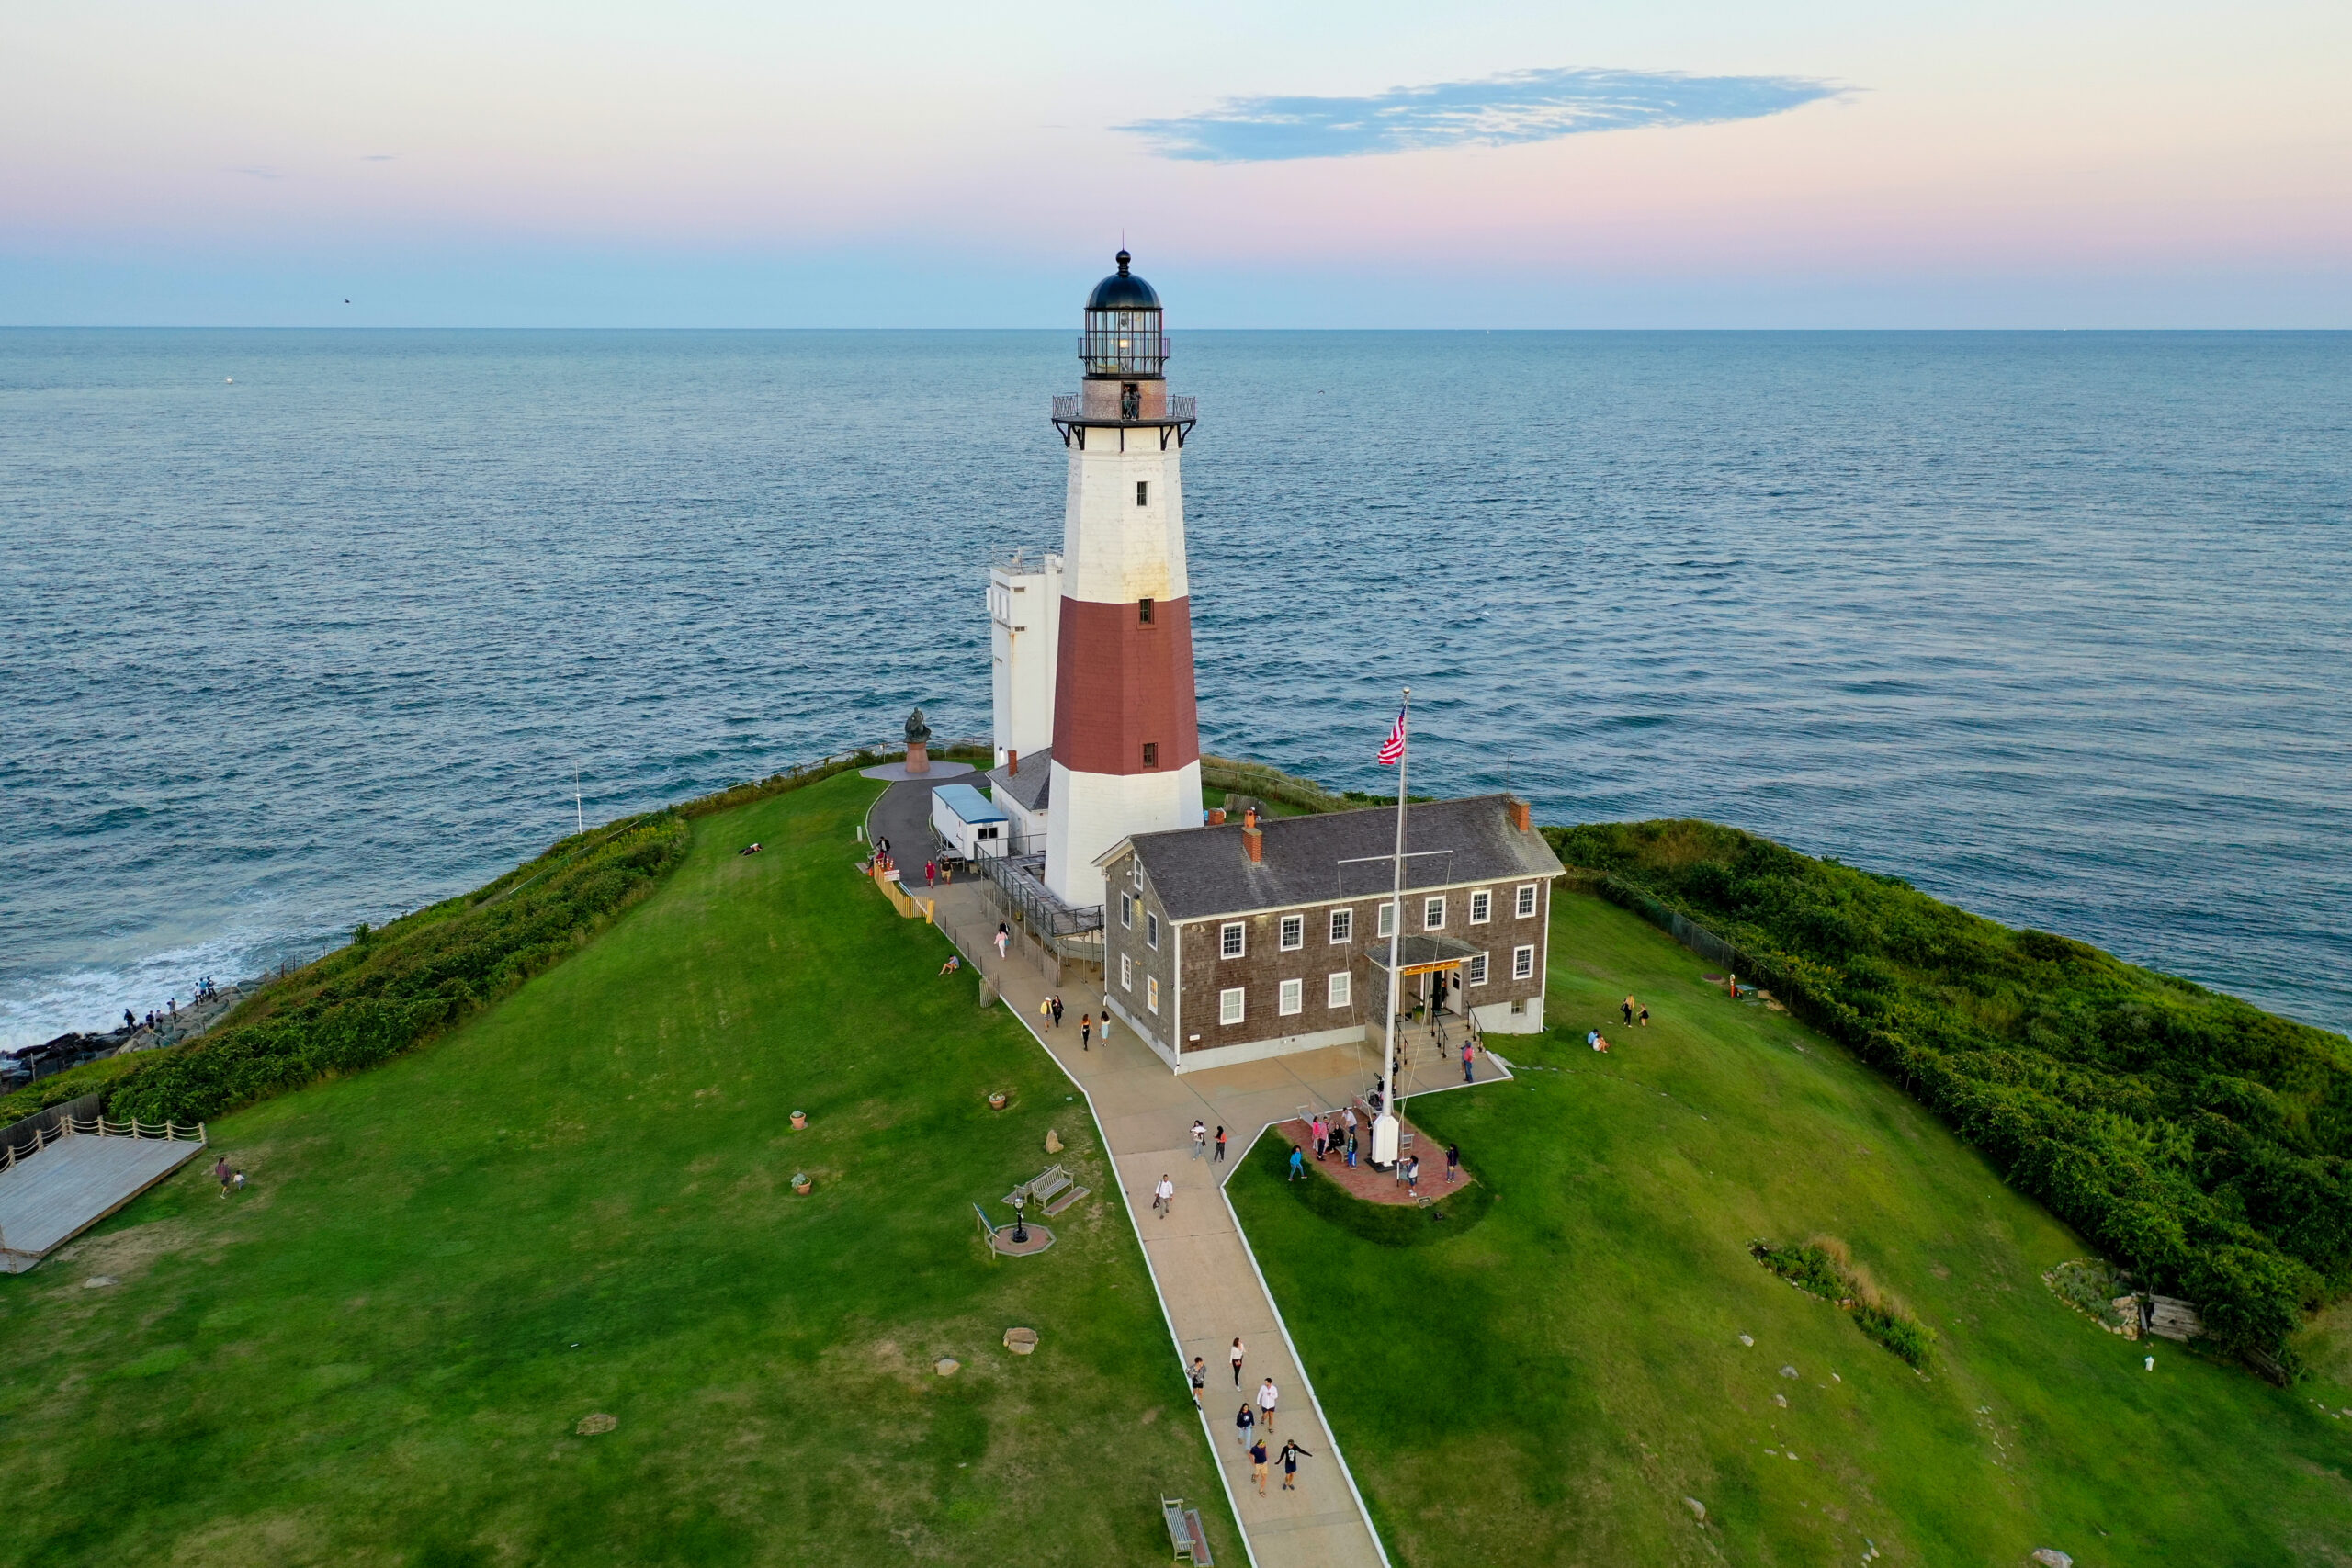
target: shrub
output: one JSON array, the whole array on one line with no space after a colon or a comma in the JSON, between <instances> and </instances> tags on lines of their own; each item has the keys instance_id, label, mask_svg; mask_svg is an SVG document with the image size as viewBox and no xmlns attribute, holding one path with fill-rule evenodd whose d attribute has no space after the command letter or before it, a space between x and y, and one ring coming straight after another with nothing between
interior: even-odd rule
<instances>
[{"instance_id":1,"label":"shrub","mask_svg":"<svg viewBox=\"0 0 2352 1568\"><path fill-rule=\"evenodd\" d=\"M1865 1266L1853 1263L1844 1243L1834 1236L1815 1235L1801 1246L1779 1247L1761 1239L1750 1243L1750 1252L1766 1267L1810 1294L1833 1303L1849 1313L1858 1330L1915 1368L1924 1368L1934 1341L1934 1333L1917 1321L1902 1301L1881 1289Z\"/></svg>"},{"instance_id":2,"label":"shrub","mask_svg":"<svg viewBox=\"0 0 2352 1568\"><path fill-rule=\"evenodd\" d=\"M2009 1180L2152 1283L2198 1301L2210 1335L2229 1348L2277 1358L2305 1309L2352 1289L2352 1043L2048 932L2010 930L1923 896L1898 880L1804 856L1738 829L1687 819L1544 829L1584 886L1671 931L1679 920L1709 931L1734 953L1739 973L1906 1089L2003 1168Z\"/></svg>"}]
</instances>

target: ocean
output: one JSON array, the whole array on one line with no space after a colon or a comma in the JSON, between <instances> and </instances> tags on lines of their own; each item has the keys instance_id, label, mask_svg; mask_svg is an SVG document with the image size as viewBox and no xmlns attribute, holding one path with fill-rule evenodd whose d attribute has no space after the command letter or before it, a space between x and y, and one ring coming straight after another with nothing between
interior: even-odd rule
<instances>
[{"instance_id":1,"label":"ocean","mask_svg":"<svg viewBox=\"0 0 2352 1568\"><path fill-rule=\"evenodd\" d=\"M1170 385L1201 400L1184 470L1204 745L1351 787L1383 787L1374 757L1405 683L1414 687L1416 789L1524 791L1545 820L1707 816L1883 873L1995 919L2063 932L2340 1032L2352 1014L2352 334L1182 333ZM481 883L572 829L578 807L592 823L894 734L917 703L944 738L988 730L987 563L1059 540L1065 460L1046 410L1077 381L1073 329L1021 333L0 331L0 1046L19 1046L319 952L348 931Z\"/></svg>"}]
</instances>

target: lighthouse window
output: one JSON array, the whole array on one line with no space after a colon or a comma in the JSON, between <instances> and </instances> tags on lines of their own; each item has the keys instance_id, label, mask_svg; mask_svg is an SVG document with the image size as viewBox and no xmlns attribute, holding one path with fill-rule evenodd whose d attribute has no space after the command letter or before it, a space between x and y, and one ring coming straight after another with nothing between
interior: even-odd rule
<instances>
[{"instance_id":1,"label":"lighthouse window","mask_svg":"<svg viewBox=\"0 0 2352 1568\"><path fill-rule=\"evenodd\" d=\"M1146 741L1143 745L1143 767L1153 768L1158 764L1158 750L1157 743Z\"/></svg>"},{"instance_id":2,"label":"lighthouse window","mask_svg":"<svg viewBox=\"0 0 2352 1568\"><path fill-rule=\"evenodd\" d=\"M1150 598L1145 598L1138 601L1138 621L1140 625L1153 625L1155 620L1155 601Z\"/></svg>"},{"instance_id":3,"label":"lighthouse window","mask_svg":"<svg viewBox=\"0 0 2352 1568\"><path fill-rule=\"evenodd\" d=\"M1138 507L1147 506L1148 496L1148 481L1137 481L1136 487L1136 503Z\"/></svg>"}]
</instances>

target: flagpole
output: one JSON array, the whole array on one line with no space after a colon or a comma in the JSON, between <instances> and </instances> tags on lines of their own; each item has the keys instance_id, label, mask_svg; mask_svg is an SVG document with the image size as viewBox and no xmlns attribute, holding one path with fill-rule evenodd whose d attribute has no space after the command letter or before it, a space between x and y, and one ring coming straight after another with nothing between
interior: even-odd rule
<instances>
[{"instance_id":1,"label":"flagpole","mask_svg":"<svg viewBox=\"0 0 2352 1568\"><path fill-rule=\"evenodd\" d=\"M1393 866L1387 990L1380 1111L1373 1126L1373 1163L1377 1167L1394 1166L1398 1147L1398 1127L1394 1109L1396 1024L1398 999L1398 955L1403 931L1401 904L1406 843L1407 780L1409 746L1409 687L1405 688L1397 723L1400 738L1396 826Z\"/></svg>"}]
</instances>

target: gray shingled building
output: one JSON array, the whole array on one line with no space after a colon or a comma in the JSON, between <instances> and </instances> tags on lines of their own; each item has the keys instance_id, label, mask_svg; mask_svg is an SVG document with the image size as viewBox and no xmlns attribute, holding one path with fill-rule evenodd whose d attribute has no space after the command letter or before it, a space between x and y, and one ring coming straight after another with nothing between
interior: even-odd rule
<instances>
[{"instance_id":1,"label":"gray shingled building","mask_svg":"<svg viewBox=\"0 0 2352 1568\"><path fill-rule=\"evenodd\" d=\"M1396 823L1393 808L1378 807L1132 836L1100 858L1107 881L1104 991L1110 1008L1179 1073L1380 1037L1386 995ZM1487 1033L1535 1032L1543 1028L1551 884L1564 867L1531 822L1526 803L1499 794L1410 807L1399 941L1400 1010L1435 1006L1441 1017L1472 1016Z\"/></svg>"}]
</instances>

